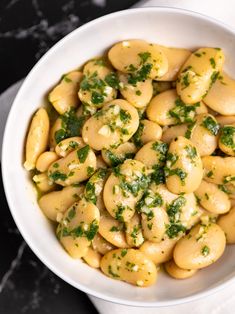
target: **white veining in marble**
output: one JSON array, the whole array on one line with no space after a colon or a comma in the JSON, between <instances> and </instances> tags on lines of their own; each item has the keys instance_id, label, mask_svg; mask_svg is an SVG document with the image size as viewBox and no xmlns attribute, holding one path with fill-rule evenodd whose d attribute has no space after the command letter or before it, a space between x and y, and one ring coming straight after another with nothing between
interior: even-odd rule
<instances>
[{"instance_id":1,"label":"white veining in marble","mask_svg":"<svg viewBox=\"0 0 235 314\"><path fill-rule=\"evenodd\" d=\"M42 301L42 297L41 292L40 285L43 279L48 276L49 270L45 267L44 267L38 278L35 281L34 287L35 286L34 290L33 290L30 299L29 297L29 302L26 304L24 306L21 311L23 313L27 312L29 310L34 310L40 307L41 301Z\"/></svg>"},{"instance_id":2,"label":"white veining in marble","mask_svg":"<svg viewBox=\"0 0 235 314\"><path fill-rule=\"evenodd\" d=\"M26 28L19 27L15 29L8 31L4 32L0 32L0 38L13 38L19 40L30 38L36 42L38 46L38 50L35 56L38 60L47 50L52 43L58 41L62 37L69 33L79 26L80 21L78 16L73 13L74 9L75 1L73 0L69 1L61 7L62 12L66 14L60 21L56 23L51 25L41 9L38 0L32 0L32 5L39 22L32 25ZM16 4L20 0L13 0L8 4L7 8L9 8ZM100 1L100 5L102 5L102 1Z\"/></svg>"},{"instance_id":3,"label":"white veining in marble","mask_svg":"<svg viewBox=\"0 0 235 314\"><path fill-rule=\"evenodd\" d=\"M9 9L13 6L18 2L20 1L18 0L13 0L9 1L9 2L6 7L6 9Z\"/></svg>"},{"instance_id":4,"label":"white veining in marble","mask_svg":"<svg viewBox=\"0 0 235 314\"><path fill-rule=\"evenodd\" d=\"M106 0L92 0L92 4L97 5L95 6L105 7L106 5Z\"/></svg>"},{"instance_id":5,"label":"white veining in marble","mask_svg":"<svg viewBox=\"0 0 235 314\"><path fill-rule=\"evenodd\" d=\"M19 265L22 256L26 246L26 242L24 240L19 247L17 253L17 254L14 260L12 260L10 267L6 273L4 275L1 280L0 285L0 293L1 293L8 282L9 279L18 265Z\"/></svg>"}]
</instances>

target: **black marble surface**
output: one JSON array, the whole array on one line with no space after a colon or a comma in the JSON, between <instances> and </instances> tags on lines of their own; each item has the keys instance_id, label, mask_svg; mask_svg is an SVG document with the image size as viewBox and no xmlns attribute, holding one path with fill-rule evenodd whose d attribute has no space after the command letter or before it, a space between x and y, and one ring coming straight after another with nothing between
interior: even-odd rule
<instances>
[{"instance_id":1,"label":"black marble surface","mask_svg":"<svg viewBox=\"0 0 235 314\"><path fill-rule=\"evenodd\" d=\"M1 76L0 93L15 82L25 76L41 56L56 42L74 29L90 20L108 13L128 8L138 1L135 0L18 0L0 0L0 70ZM68 285L55 275L42 264L29 248L18 231L10 214L4 194L1 178L0 181L0 296L0 314L19 314L23 313L30 314L92 314L97 312L85 294Z\"/></svg>"}]
</instances>

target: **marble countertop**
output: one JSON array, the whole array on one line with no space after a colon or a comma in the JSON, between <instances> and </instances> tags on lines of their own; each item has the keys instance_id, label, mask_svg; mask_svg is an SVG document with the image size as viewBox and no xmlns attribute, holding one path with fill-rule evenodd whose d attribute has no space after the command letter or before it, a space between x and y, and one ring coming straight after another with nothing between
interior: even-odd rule
<instances>
[{"instance_id":1,"label":"marble countertop","mask_svg":"<svg viewBox=\"0 0 235 314\"><path fill-rule=\"evenodd\" d=\"M136 3L136 0L36 0L1 0L0 5L0 70L1 76L0 93L15 82L25 76L41 56L57 41L77 27L99 16L127 8ZM48 314L52 313L61 314L92 314L97 312L85 294L65 283L44 266L32 252L23 239L16 227L9 211L4 194L2 182L0 178L0 210L1 214L0 225L0 314Z\"/></svg>"}]
</instances>

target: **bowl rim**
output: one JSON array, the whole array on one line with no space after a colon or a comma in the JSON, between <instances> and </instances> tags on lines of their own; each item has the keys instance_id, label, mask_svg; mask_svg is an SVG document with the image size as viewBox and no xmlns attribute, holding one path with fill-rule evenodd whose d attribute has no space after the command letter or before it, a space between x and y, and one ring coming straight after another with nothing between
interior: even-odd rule
<instances>
[{"instance_id":1,"label":"bowl rim","mask_svg":"<svg viewBox=\"0 0 235 314\"><path fill-rule=\"evenodd\" d=\"M214 287L208 288L205 290L192 295L169 301L156 301L152 302L136 301L132 301L124 300L121 298L113 296L107 296L105 293L97 291L92 288L88 288L63 274L60 269L56 267L56 265L50 263L45 255L38 249L36 244L28 237L24 227L17 219L16 210L12 202L11 195L11 191L8 187L9 178L7 174L7 152L4 147L6 146L7 138L11 131L11 117L15 111L16 105L21 96L22 90L33 74L44 61L69 39L77 32L84 31L92 25L107 19L133 14L140 11L146 12L153 11L168 13L178 13L198 18L205 21L208 21L217 26L224 29L235 37L235 29L227 24L207 15L184 9L167 6L148 6L150 7L137 8L133 8L115 12L102 16L80 26L64 37L54 45L40 58L27 75L14 100L7 118L6 124L3 137L1 170L2 170L3 185L8 205L12 216L21 234L28 245L41 262L60 278L71 285L87 294L105 301L123 305L139 307L162 307L178 305L197 300L204 297L208 296L220 291L231 284L235 282L235 276L228 279Z\"/></svg>"}]
</instances>

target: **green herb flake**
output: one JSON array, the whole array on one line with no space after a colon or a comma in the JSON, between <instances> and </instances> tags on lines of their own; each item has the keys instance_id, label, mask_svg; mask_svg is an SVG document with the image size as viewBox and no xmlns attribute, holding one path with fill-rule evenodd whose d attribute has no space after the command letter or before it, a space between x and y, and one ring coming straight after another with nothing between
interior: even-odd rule
<instances>
[{"instance_id":1,"label":"green herb flake","mask_svg":"<svg viewBox=\"0 0 235 314\"><path fill-rule=\"evenodd\" d=\"M152 64L148 63L142 66L140 70L139 69L136 73L130 74L128 76L128 83L134 86L139 82L144 81L147 79L150 73L152 68Z\"/></svg>"},{"instance_id":2,"label":"green herb flake","mask_svg":"<svg viewBox=\"0 0 235 314\"><path fill-rule=\"evenodd\" d=\"M121 277L117 274L113 272L112 267L110 264L108 267L108 273L114 278L119 278Z\"/></svg>"},{"instance_id":3,"label":"green herb flake","mask_svg":"<svg viewBox=\"0 0 235 314\"><path fill-rule=\"evenodd\" d=\"M153 182L157 184L157 185L165 183L165 175L163 167L162 167L158 165L153 165L152 170L153 168L153 171L151 175L151 182Z\"/></svg>"},{"instance_id":4,"label":"green herb flake","mask_svg":"<svg viewBox=\"0 0 235 314\"><path fill-rule=\"evenodd\" d=\"M125 160L123 159L122 159L115 155L112 151L108 150L105 150L105 154L109 160L111 164L112 167L115 167L120 164Z\"/></svg>"},{"instance_id":5,"label":"green herb flake","mask_svg":"<svg viewBox=\"0 0 235 314\"><path fill-rule=\"evenodd\" d=\"M54 172L49 175L49 179L51 179L53 181L59 181L57 180L65 181L67 179L67 175L62 173L58 171L56 171Z\"/></svg>"},{"instance_id":6,"label":"green herb flake","mask_svg":"<svg viewBox=\"0 0 235 314\"><path fill-rule=\"evenodd\" d=\"M226 185L218 185L218 188L222 191L227 194L232 194L229 189Z\"/></svg>"},{"instance_id":7,"label":"green herb flake","mask_svg":"<svg viewBox=\"0 0 235 314\"><path fill-rule=\"evenodd\" d=\"M213 175L214 174L212 170L211 170L205 175L209 178L211 178Z\"/></svg>"},{"instance_id":8,"label":"green herb flake","mask_svg":"<svg viewBox=\"0 0 235 314\"><path fill-rule=\"evenodd\" d=\"M65 75L63 78L63 80L67 83L71 83L73 81Z\"/></svg>"},{"instance_id":9,"label":"green herb flake","mask_svg":"<svg viewBox=\"0 0 235 314\"><path fill-rule=\"evenodd\" d=\"M210 58L210 63L213 69L217 68L216 67L216 63L214 58Z\"/></svg>"},{"instance_id":10,"label":"green herb flake","mask_svg":"<svg viewBox=\"0 0 235 314\"><path fill-rule=\"evenodd\" d=\"M98 231L99 226L98 225L97 220L93 220L91 224L90 223L89 228L86 232L85 230L85 234L88 240L91 241L93 240Z\"/></svg>"},{"instance_id":11,"label":"green herb flake","mask_svg":"<svg viewBox=\"0 0 235 314\"><path fill-rule=\"evenodd\" d=\"M188 125L187 130L185 133L185 137L188 139L190 139L192 134L192 131L196 123L196 121L192 122L192 123Z\"/></svg>"},{"instance_id":12,"label":"green herb flake","mask_svg":"<svg viewBox=\"0 0 235 314\"><path fill-rule=\"evenodd\" d=\"M103 95L100 93L96 91L93 91L91 96L91 100L93 104L97 105L98 104L102 104L104 101L104 95Z\"/></svg>"},{"instance_id":13,"label":"green herb flake","mask_svg":"<svg viewBox=\"0 0 235 314\"><path fill-rule=\"evenodd\" d=\"M120 231L118 227L114 226L112 226L109 231L112 232L116 232Z\"/></svg>"},{"instance_id":14,"label":"green herb flake","mask_svg":"<svg viewBox=\"0 0 235 314\"><path fill-rule=\"evenodd\" d=\"M201 254L205 257L209 255L210 251L209 247L205 245L201 250Z\"/></svg>"},{"instance_id":15,"label":"green herb flake","mask_svg":"<svg viewBox=\"0 0 235 314\"><path fill-rule=\"evenodd\" d=\"M139 90L138 90L134 93L138 96L141 96L142 92Z\"/></svg>"},{"instance_id":16,"label":"green herb flake","mask_svg":"<svg viewBox=\"0 0 235 314\"><path fill-rule=\"evenodd\" d=\"M212 74L210 80L211 78L211 85L210 83L211 86L215 83L219 76L219 72L218 71L214 71Z\"/></svg>"},{"instance_id":17,"label":"green herb flake","mask_svg":"<svg viewBox=\"0 0 235 314\"><path fill-rule=\"evenodd\" d=\"M185 197L181 196L177 197L172 203L167 206L167 213L172 223L175 222L175 218L178 213L180 213L180 212L182 208L186 203L186 201Z\"/></svg>"},{"instance_id":18,"label":"green herb flake","mask_svg":"<svg viewBox=\"0 0 235 314\"><path fill-rule=\"evenodd\" d=\"M169 147L167 143L162 142L158 141L160 142L154 142L152 145L152 149L160 154L160 161L165 162L166 158L166 155Z\"/></svg>"},{"instance_id":19,"label":"green herb flake","mask_svg":"<svg viewBox=\"0 0 235 314\"><path fill-rule=\"evenodd\" d=\"M141 139L142 136L144 131L144 125L141 121L139 125L139 126L136 132L133 136L132 139L136 147L139 148L143 146L143 143Z\"/></svg>"},{"instance_id":20,"label":"green herb flake","mask_svg":"<svg viewBox=\"0 0 235 314\"><path fill-rule=\"evenodd\" d=\"M223 144L227 147L231 148L234 152L235 150L235 145L234 141L235 131L235 127L233 126L225 126L221 129L220 142Z\"/></svg>"},{"instance_id":21,"label":"green herb flake","mask_svg":"<svg viewBox=\"0 0 235 314\"><path fill-rule=\"evenodd\" d=\"M235 176L225 176L223 180L224 185L225 184L228 183L232 181L235 181Z\"/></svg>"},{"instance_id":22,"label":"green herb flake","mask_svg":"<svg viewBox=\"0 0 235 314\"><path fill-rule=\"evenodd\" d=\"M216 136L218 134L219 130L219 125L216 120L212 117L210 116L208 116L204 118L201 125L207 129L212 135Z\"/></svg>"},{"instance_id":23,"label":"green herb flake","mask_svg":"<svg viewBox=\"0 0 235 314\"><path fill-rule=\"evenodd\" d=\"M111 87L117 89L119 88L119 83L120 83L116 73L114 72L112 72L108 74L105 77L105 82Z\"/></svg>"},{"instance_id":24,"label":"green herb flake","mask_svg":"<svg viewBox=\"0 0 235 314\"><path fill-rule=\"evenodd\" d=\"M187 71L182 77L182 84L184 87L185 88L186 88L190 85L189 74Z\"/></svg>"},{"instance_id":25,"label":"green herb flake","mask_svg":"<svg viewBox=\"0 0 235 314\"><path fill-rule=\"evenodd\" d=\"M194 104L195 105L187 105L179 98L177 98L175 102L175 107L170 110L169 111L169 115L176 120L176 123L189 123L193 122L196 112L197 107L200 107L200 103L199 102Z\"/></svg>"},{"instance_id":26,"label":"green herb flake","mask_svg":"<svg viewBox=\"0 0 235 314\"><path fill-rule=\"evenodd\" d=\"M121 256L123 257L127 254L127 250L126 249L122 249L124 250L121 250Z\"/></svg>"},{"instance_id":27,"label":"green herb flake","mask_svg":"<svg viewBox=\"0 0 235 314\"><path fill-rule=\"evenodd\" d=\"M123 218L123 213L125 212L126 208L126 207L122 205L118 205L117 208L116 212L115 213L115 218L119 221L123 222L124 221Z\"/></svg>"},{"instance_id":28,"label":"green herb flake","mask_svg":"<svg viewBox=\"0 0 235 314\"><path fill-rule=\"evenodd\" d=\"M85 188L85 196L86 200L91 202L96 205L97 199L97 197L95 193L95 184L89 181L88 181Z\"/></svg>"},{"instance_id":29,"label":"green herb flake","mask_svg":"<svg viewBox=\"0 0 235 314\"><path fill-rule=\"evenodd\" d=\"M138 56L140 57L141 61L143 64L151 57L151 53L149 52L142 52L144 53L139 53Z\"/></svg>"},{"instance_id":30,"label":"green herb flake","mask_svg":"<svg viewBox=\"0 0 235 314\"><path fill-rule=\"evenodd\" d=\"M119 114L120 118L121 121L125 124L126 124L131 120L131 116L129 112L122 109L121 109Z\"/></svg>"},{"instance_id":31,"label":"green herb flake","mask_svg":"<svg viewBox=\"0 0 235 314\"><path fill-rule=\"evenodd\" d=\"M99 59L95 59L94 61L94 65L105 66L106 66L106 63L104 59L100 58Z\"/></svg>"},{"instance_id":32,"label":"green herb flake","mask_svg":"<svg viewBox=\"0 0 235 314\"><path fill-rule=\"evenodd\" d=\"M182 224L178 223L173 223L169 225L167 229L166 233L170 239L177 237L181 231L183 234L186 230L186 229Z\"/></svg>"},{"instance_id":33,"label":"green herb flake","mask_svg":"<svg viewBox=\"0 0 235 314\"><path fill-rule=\"evenodd\" d=\"M80 162L80 163L84 163L86 161L88 154L90 150L90 149L89 145L87 145L83 147L77 151L77 156Z\"/></svg>"},{"instance_id":34,"label":"green herb flake","mask_svg":"<svg viewBox=\"0 0 235 314\"><path fill-rule=\"evenodd\" d=\"M87 175L90 177L94 172L94 168L90 166L88 166L87 169Z\"/></svg>"},{"instance_id":35,"label":"green herb flake","mask_svg":"<svg viewBox=\"0 0 235 314\"><path fill-rule=\"evenodd\" d=\"M79 136L81 135L81 131L85 121L85 116L83 116L77 117L76 112L74 108L73 108L68 112L67 112L59 117L61 120L61 125L62 125L61 129L57 130L54 135L55 140L57 144L63 140L64 139L71 137Z\"/></svg>"},{"instance_id":36,"label":"green herb flake","mask_svg":"<svg viewBox=\"0 0 235 314\"><path fill-rule=\"evenodd\" d=\"M79 145L78 144L78 143L74 141L70 141L69 143L69 147L71 147L73 149L77 149Z\"/></svg>"},{"instance_id":37,"label":"green herb flake","mask_svg":"<svg viewBox=\"0 0 235 314\"><path fill-rule=\"evenodd\" d=\"M68 217L70 221L75 217L76 213L76 211L74 207L72 207L70 211L69 209L68 216Z\"/></svg>"},{"instance_id":38,"label":"green herb flake","mask_svg":"<svg viewBox=\"0 0 235 314\"><path fill-rule=\"evenodd\" d=\"M195 159L198 155L197 156L197 152L196 148L190 145L186 145L188 146L185 146L185 151L187 152L187 156L193 163L195 160Z\"/></svg>"}]
</instances>

